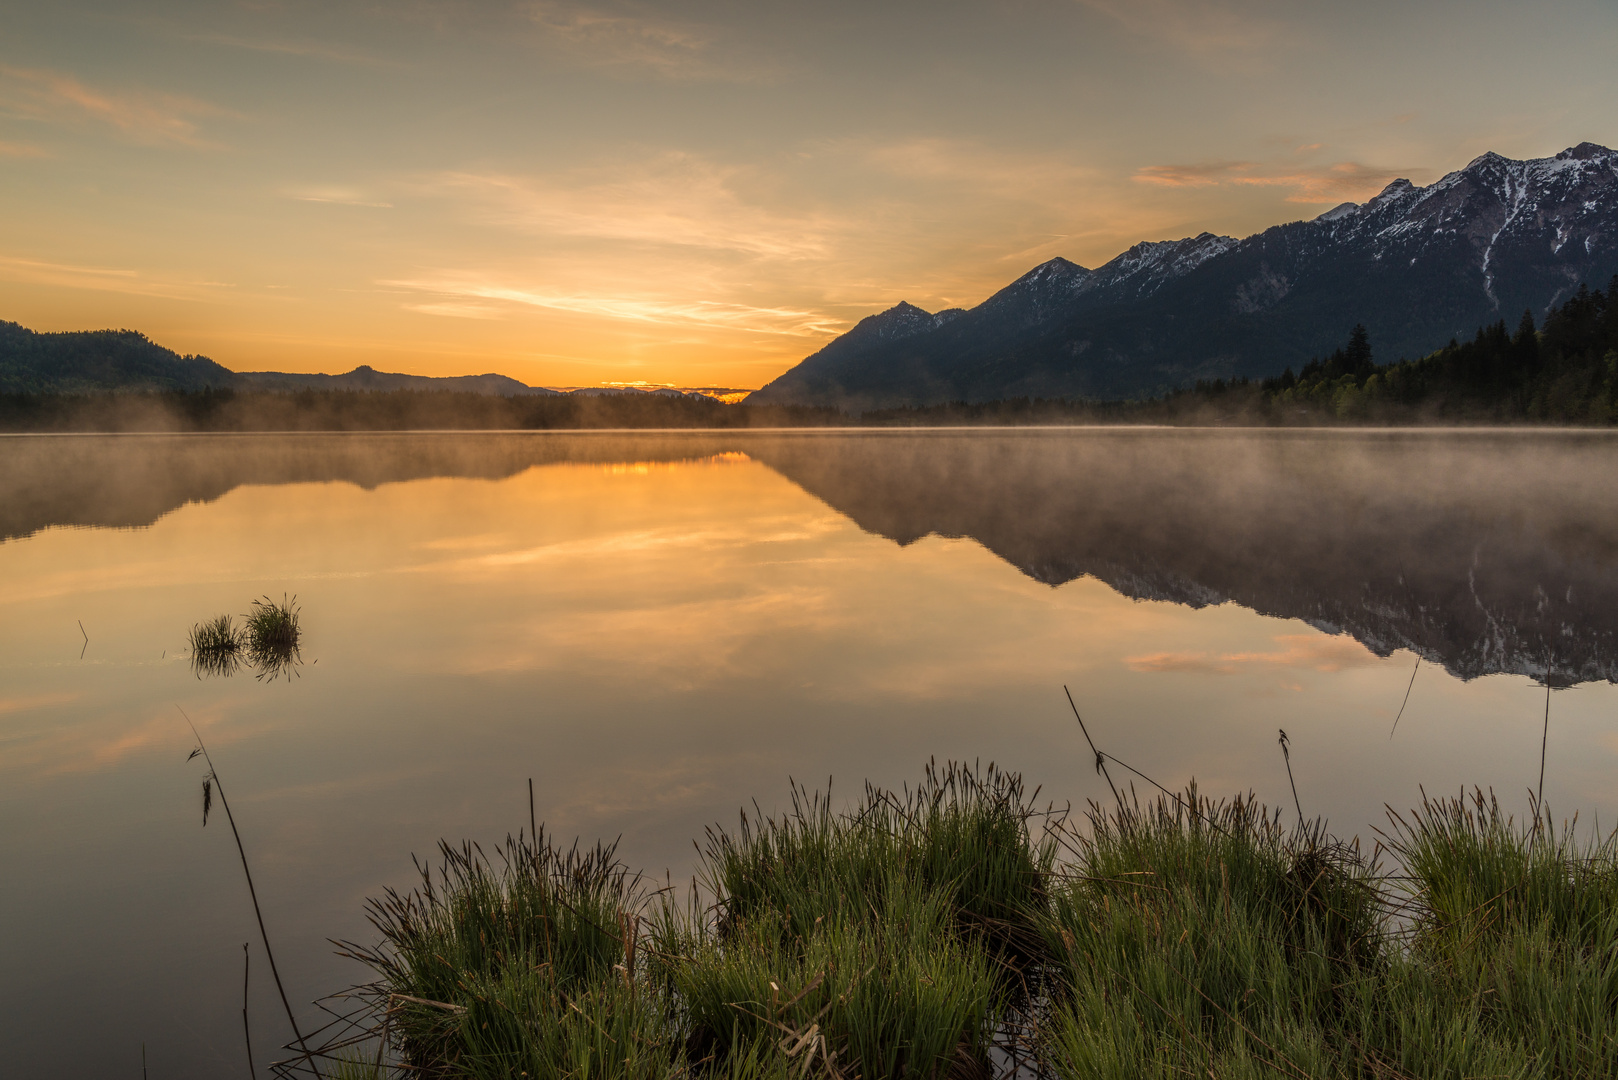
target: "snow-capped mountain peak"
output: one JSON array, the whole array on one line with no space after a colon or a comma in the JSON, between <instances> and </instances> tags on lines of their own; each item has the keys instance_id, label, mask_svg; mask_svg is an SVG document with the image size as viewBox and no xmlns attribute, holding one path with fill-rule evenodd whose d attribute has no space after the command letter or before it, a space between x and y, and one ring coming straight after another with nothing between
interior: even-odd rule
<instances>
[{"instance_id":1,"label":"snow-capped mountain peak","mask_svg":"<svg viewBox=\"0 0 1618 1080\"><path fill-rule=\"evenodd\" d=\"M1059 258L1042 263L971 310L948 318L904 305L867 320L834 343L759 392L759 399L878 406L1025 395L1135 396L1202 378L1271 375L1337 348L1357 322L1367 326L1379 358L1421 355L1497 319L1516 320L1526 307L1538 317L1586 284L1602 288L1618 270L1618 152L1586 141L1545 159L1514 160L1490 151L1426 186L1397 178L1364 203L1343 203L1312 219L1275 226L1241 240L1207 233L1181 239L1138 243L1093 271ZM895 343L878 349L850 351L858 340Z\"/></svg>"}]
</instances>

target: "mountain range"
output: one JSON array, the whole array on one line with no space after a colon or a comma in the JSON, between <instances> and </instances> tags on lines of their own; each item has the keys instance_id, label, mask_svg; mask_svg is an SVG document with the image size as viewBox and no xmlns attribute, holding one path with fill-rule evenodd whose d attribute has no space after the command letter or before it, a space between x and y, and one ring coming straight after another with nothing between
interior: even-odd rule
<instances>
[{"instance_id":1,"label":"mountain range","mask_svg":"<svg viewBox=\"0 0 1618 1080\"><path fill-rule=\"evenodd\" d=\"M1279 225L1244 239L1205 233L1180 240L1139 243L1094 271L1059 257L1040 265L972 309L927 312L906 302L866 319L752 395L749 403L828 405L848 410L1027 397L1133 398L1155 394L1202 379L1271 376L1342 345L1356 323L1366 326L1380 359L1422 356L1499 319L1515 324L1525 309L1539 317L1584 284L1601 288L1618 270L1618 153L1587 141L1549 158L1515 161L1490 152L1424 188L1399 178L1365 204L1345 203L1311 220Z\"/></svg>"},{"instance_id":2,"label":"mountain range","mask_svg":"<svg viewBox=\"0 0 1618 1080\"><path fill-rule=\"evenodd\" d=\"M649 394L666 397L695 397L730 400L739 393L731 388L676 389L609 386L562 390L528 385L502 374L433 377L380 371L363 364L346 373L235 372L202 355L181 355L130 329L41 333L12 322L0 322L0 393L44 394L89 393L119 390L152 391L198 391L206 389L293 391L304 389L358 391L444 391L509 397L529 396Z\"/></svg>"}]
</instances>

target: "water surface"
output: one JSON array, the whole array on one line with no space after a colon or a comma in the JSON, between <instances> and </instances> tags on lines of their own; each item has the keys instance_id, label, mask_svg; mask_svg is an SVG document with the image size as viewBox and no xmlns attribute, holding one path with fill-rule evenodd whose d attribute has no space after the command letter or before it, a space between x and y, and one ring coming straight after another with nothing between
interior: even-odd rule
<instances>
[{"instance_id":1,"label":"water surface","mask_svg":"<svg viewBox=\"0 0 1618 1080\"><path fill-rule=\"evenodd\" d=\"M1303 810L1371 843L1384 806L1479 783L1518 806L1538 780L1547 678L1554 687L1544 789L1554 809L1611 819L1618 583L1618 440L1577 433L1026 431L0 438L0 854L10 871L0 894L0 1040L19 1076L135 1075L144 1041L152 1077L204 1077L241 1069L241 942L254 943L252 1015L261 1060L284 1038L234 849L222 819L201 827L200 770L182 709L207 738L241 826L290 996L303 1003L363 977L326 939L368 937L362 899L412 879L410 853L428 854L439 837L495 839L526 823L531 776L539 817L564 837L617 838L632 865L688 877L703 825L784 802L789 777L842 789L915 781L928 757L994 760L1075 804L1105 794L1061 691L1068 684L1101 746L1166 784L1256 792L1296 816L1275 736L1287 728ZM303 609L303 664L293 679L197 678L185 654L188 627L265 595L297 594Z\"/></svg>"}]
</instances>

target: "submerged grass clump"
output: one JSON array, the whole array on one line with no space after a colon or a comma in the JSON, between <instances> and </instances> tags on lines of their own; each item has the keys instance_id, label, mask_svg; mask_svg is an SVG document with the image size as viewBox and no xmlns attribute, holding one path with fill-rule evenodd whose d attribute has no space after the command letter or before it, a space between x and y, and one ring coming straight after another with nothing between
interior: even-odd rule
<instances>
[{"instance_id":1,"label":"submerged grass clump","mask_svg":"<svg viewBox=\"0 0 1618 1080\"><path fill-rule=\"evenodd\" d=\"M295 598L284 597L278 604L267 597L252 601L250 612L244 616L244 625L238 629L229 615L223 615L193 626L189 634L192 668L198 677L234 675L244 664L254 667L257 679L272 681L285 674L290 679L301 663L299 613Z\"/></svg>"},{"instance_id":2,"label":"submerged grass clump","mask_svg":"<svg viewBox=\"0 0 1618 1080\"><path fill-rule=\"evenodd\" d=\"M870 786L852 806L838 810L826 793L795 788L788 814L744 813L735 831L711 829L692 891L648 890L605 848L567 850L518 837L487 858L478 847L441 845L440 866L407 895L391 892L368 908L381 944L347 949L374 969L368 1039L382 1050L385 1074L432 1077L987 1078L1018 1060L1060 1080L1153 1077L1618 1077L1618 839L1579 846L1542 816L1518 826L1491 800L1433 800L1393 822L1383 847L1399 865L1397 875L1315 825L1290 830L1250 796L1215 802L1196 792L1081 814L1037 814L1016 774L953 765L927 769L920 787L893 792Z\"/></svg>"},{"instance_id":3,"label":"submerged grass clump","mask_svg":"<svg viewBox=\"0 0 1618 1080\"><path fill-rule=\"evenodd\" d=\"M245 637L253 652L289 652L298 648L300 636L296 598L286 599L279 603L266 597L252 601L251 610L246 617Z\"/></svg>"},{"instance_id":4,"label":"submerged grass clump","mask_svg":"<svg viewBox=\"0 0 1618 1080\"><path fill-rule=\"evenodd\" d=\"M299 660L300 633L298 609L295 598L284 598L279 604L267 597L252 601L251 610L245 617L246 623L244 632L249 660L258 670L258 678L273 680L283 674L291 676Z\"/></svg>"},{"instance_id":5,"label":"submerged grass clump","mask_svg":"<svg viewBox=\"0 0 1618 1080\"><path fill-rule=\"evenodd\" d=\"M225 614L192 626L189 635L192 666L199 678L205 675L230 676L241 666L245 640L245 634L234 625L231 615Z\"/></svg>"}]
</instances>

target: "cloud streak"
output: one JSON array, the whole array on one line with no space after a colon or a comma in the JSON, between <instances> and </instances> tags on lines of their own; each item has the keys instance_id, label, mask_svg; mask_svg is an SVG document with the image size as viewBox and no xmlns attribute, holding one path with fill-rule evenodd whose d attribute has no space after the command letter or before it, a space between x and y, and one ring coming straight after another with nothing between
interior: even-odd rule
<instances>
[{"instance_id":1,"label":"cloud streak","mask_svg":"<svg viewBox=\"0 0 1618 1080\"><path fill-rule=\"evenodd\" d=\"M813 214L775 212L743 199L735 189L745 170L717 165L690 154L670 151L649 161L608 169L587 170L557 177L525 177L507 174L447 173L428 183L429 191L462 200L471 214L487 223L542 234L627 242L664 247L691 247L778 258L811 258L825 256L832 222Z\"/></svg>"},{"instance_id":2,"label":"cloud streak","mask_svg":"<svg viewBox=\"0 0 1618 1080\"><path fill-rule=\"evenodd\" d=\"M1265 165L1251 161L1216 161L1195 164L1148 166L1138 169L1132 178L1136 183L1172 189L1190 189L1224 187L1269 187L1290 189L1284 200L1289 203L1315 204L1365 200L1375 195L1398 174L1395 170L1348 161L1316 166L1300 166L1293 162Z\"/></svg>"},{"instance_id":3,"label":"cloud streak","mask_svg":"<svg viewBox=\"0 0 1618 1080\"><path fill-rule=\"evenodd\" d=\"M132 295L190 300L206 299L210 292L233 286L221 282L156 280L145 276L136 270L108 267L78 265L0 255L0 279L31 284L121 293Z\"/></svg>"},{"instance_id":4,"label":"cloud streak","mask_svg":"<svg viewBox=\"0 0 1618 1080\"><path fill-rule=\"evenodd\" d=\"M53 156L41 148L30 144L0 141L0 157L44 159Z\"/></svg>"},{"instance_id":5,"label":"cloud streak","mask_svg":"<svg viewBox=\"0 0 1618 1080\"><path fill-rule=\"evenodd\" d=\"M611 319L664 325L673 324L727 329L755 334L800 337L821 337L840 332L846 324L817 312L790 308L758 307L729 302L566 292L470 275L445 275L436 277L378 282L384 287L429 294L440 299L406 305L412 309L430 314L475 318L494 318L498 309L480 301L539 308Z\"/></svg>"},{"instance_id":6,"label":"cloud streak","mask_svg":"<svg viewBox=\"0 0 1618 1080\"><path fill-rule=\"evenodd\" d=\"M107 90L93 87L65 72L0 65L0 110L15 116L48 123L76 125L88 122L114 130L129 141L150 145L181 145L198 148L213 145L199 134L198 120L228 115L226 110L194 98L139 89Z\"/></svg>"},{"instance_id":7,"label":"cloud streak","mask_svg":"<svg viewBox=\"0 0 1618 1080\"><path fill-rule=\"evenodd\" d=\"M375 67L394 66L392 62L366 53L316 41L284 40L242 37L217 33L180 34L182 40L264 53L294 56L336 63Z\"/></svg>"},{"instance_id":8,"label":"cloud streak","mask_svg":"<svg viewBox=\"0 0 1618 1080\"><path fill-rule=\"evenodd\" d=\"M1130 34L1162 43L1208 67L1225 67L1235 63L1246 65L1265 63L1266 58L1298 44L1298 32L1286 23L1249 12L1237 4L1218 0L1076 0L1081 6L1100 14Z\"/></svg>"},{"instance_id":9,"label":"cloud streak","mask_svg":"<svg viewBox=\"0 0 1618 1080\"><path fill-rule=\"evenodd\" d=\"M616 70L628 74L645 74L671 81L714 82L755 82L771 80L776 73L769 64L734 56L736 50L723 48L720 29L706 25L643 16L618 14L586 5L540 2L529 8L529 17L549 46L586 66Z\"/></svg>"},{"instance_id":10,"label":"cloud streak","mask_svg":"<svg viewBox=\"0 0 1618 1080\"><path fill-rule=\"evenodd\" d=\"M391 209L393 204L367 195L353 189L328 187L319 188L290 189L285 194L287 198L297 201L353 206L357 207Z\"/></svg>"}]
</instances>

